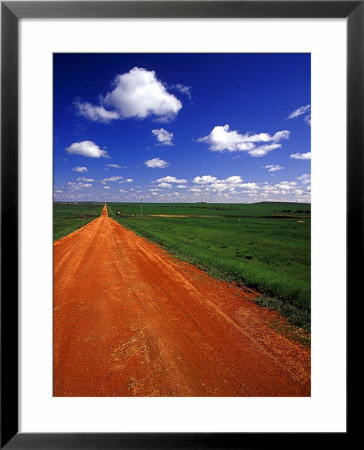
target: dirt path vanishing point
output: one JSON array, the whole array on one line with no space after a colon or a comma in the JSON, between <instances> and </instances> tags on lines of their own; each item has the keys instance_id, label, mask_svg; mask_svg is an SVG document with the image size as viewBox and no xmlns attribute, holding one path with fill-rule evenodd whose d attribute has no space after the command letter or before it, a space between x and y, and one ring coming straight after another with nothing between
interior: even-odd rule
<instances>
[{"instance_id":1,"label":"dirt path vanishing point","mask_svg":"<svg viewBox=\"0 0 364 450\"><path fill-rule=\"evenodd\" d=\"M156 245L138 236L109 218L106 204L101 216L84 227L54 243L54 396L310 396L310 350L272 330L267 324L273 312L258 307L250 300L254 295L225 282L214 279L192 265L176 260Z\"/></svg>"}]
</instances>

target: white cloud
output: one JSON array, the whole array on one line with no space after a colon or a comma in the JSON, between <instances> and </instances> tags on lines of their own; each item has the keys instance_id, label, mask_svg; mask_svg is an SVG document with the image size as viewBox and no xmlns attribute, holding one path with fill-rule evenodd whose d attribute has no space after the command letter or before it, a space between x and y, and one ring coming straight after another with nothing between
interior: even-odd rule
<instances>
[{"instance_id":1,"label":"white cloud","mask_svg":"<svg viewBox=\"0 0 364 450\"><path fill-rule=\"evenodd\" d=\"M153 158L153 159L145 161L145 163L144 163L147 167L154 168L164 168L168 166L169 164L168 162L163 160L159 158Z\"/></svg>"},{"instance_id":2,"label":"white cloud","mask_svg":"<svg viewBox=\"0 0 364 450\"><path fill-rule=\"evenodd\" d=\"M228 190L230 192L235 192L236 189L243 188L251 189L253 188L257 188L257 185L254 183L243 183L242 177L238 175L231 176L225 179L217 179L216 177L209 175L205 175L203 176L198 176L194 178L193 182L200 185L200 187L190 189L190 191L197 192L201 192L203 188L205 192L211 191L215 192L219 192Z\"/></svg>"},{"instance_id":3,"label":"white cloud","mask_svg":"<svg viewBox=\"0 0 364 450\"><path fill-rule=\"evenodd\" d=\"M92 182L96 181L95 180L91 178L79 177L78 176L77 181Z\"/></svg>"},{"instance_id":4,"label":"white cloud","mask_svg":"<svg viewBox=\"0 0 364 450\"><path fill-rule=\"evenodd\" d=\"M117 164L106 164L106 166L113 168L121 168L121 166Z\"/></svg>"},{"instance_id":5,"label":"white cloud","mask_svg":"<svg viewBox=\"0 0 364 450\"><path fill-rule=\"evenodd\" d=\"M124 177L120 176L111 176L113 177L105 178L102 180L101 179L101 183L106 184L106 183L112 181L110 182L115 182L122 179Z\"/></svg>"},{"instance_id":6,"label":"white cloud","mask_svg":"<svg viewBox=\"0 0 364 450\"><path fill-rule=\"evenodd\" d=\"M225 183L232 184L238 184L242 183L243 179L242 180L241 176L231 176L223 180L221 180L225 182Z\"/></svg>"},{"instance_id":7,"label":"white cloud","mask_svg":"<svg viewBox=\"0 0 364 450\"><path fill-rule=\"evenodd\" d=\"M238 175L231 176L225 179L220 180L213 176L209 175L206 175L202 176L196 176L193 181L194 182L198 184L211 184L224 183L232 185L233 184L235 185L240 184L244 181L243 180L240 175L239 177Z\"/></svg>"},{"instance_id":8,"label":"white cloud","mask_svg":"<svg viewBox=\"0 0 364 450\"><path fill-rule=\"evenodd\" d=\"M73 182L68 182L67 184L70 190L71 189L72 191L76 191L80 189L87 188L91 188L93 185L89 183L85 183L77 182L79 183Z\"/></svg>"},{"instance_id":9,"label":"white cloud","mask_svg":"<svg viewBox=\"0 0 364 450\"><path fill-rule=\"evenodd\" d=\"M154 71L149 71L143 68L135 67L127 73L121 75L117 75L114 83L116 88L107 94L104 99L105 105L114 108L121 116L126 118L130 117L145 118L151 115L164 118L170 119L174 117L182 107L181 102L173 95L168 93L163 83L157 79Z\"/></svg>"},{"instance_id":10,"label":"white cloud","mask_svg":"<svg viewBox=\"0 0 364 450\"><path fill-rule=\"evenodd\" d=\"M209 135L197 139L197 142L203 142L209 145L210 150L218 152L222 152L226 151L230 152L245 151L252 156L259 157L263 156L274 149L281 147L279 141L289 138L290 134L289 130L284 130L277 132L273 135L267 133L251 134L249 133L241 134L236 131L231 131L228 124L221 126L215 126ZM264 145L256 146L260 143L268 143Z\"/></svg>"},{"instance_id":11,"label":"white cloud","mask_svg":"<svg viewBox=\"0 0 364 450\"><path fill-rule=\"evenodd\" d=\"M290 158L301 160L310 160L311 158L311 152L306 152L308 153L298 153L292 154L291 153Z\"/></svg>"},{"instance_id":12,"label":"white cloud","mask_svg":"<svg viewBox=\"0 0 364 450\"><path fill-rule=\"evenodd\" d=\"M310 103L309 105L303 106L300 107L295 110L291 113L289 115L287 118L287 120L295 118L305 113L310 110Z\"/></svg>"},{"instance_id":13,"label":"white cloud","mask_svg":"<svg viewBox=\"0 0 364 450\"><path fill-rule=\"evenodd\" d=\"M264 156L271 151L277 148L281 148L281 144L270 144L268 145L263 145L254 149L250 151L249 152L250 155L254 157L260 157Z\"/></svg>"},{"instance_id":14,"label":"white cloud","mask_svg":"<svg viewBox=\"0 0 364 450\"><path fill-rule=\"evenodd\" d=\"M242 183L240 186L240 187L248 189L259 189L259 187L256 183L252 182L250 183Z\"/></svg>"},{"instance_id":15,"label":"white cloud","mask_svg":"<svg viewBox=\"0 0 364 450\"><path fill-rule=\"evenodd\" d=\"M311 126L311 114L310 114L306 116L305 115L304 120L307 124Z\"/></svg>"},{"instance_id":16,"label":"white cloud","mask_svg":"<svg viewBox=\"0 0 364 450\"><path fill-rule=\"evenodd\" d=\"M210 183L216 180L217 178L210 175L206 175L202 176L196 176L193 180L194 183L201 184L205 184Z\"/></svg>"},{"instance_id":17,"label":"white cloud","mask_svg":"<svg viewBox=\"0 0 364 450\"><path fill-rule=\"evenodd\" d=\"M178 179L175 177L169 176L168 176L161 178L157 179L157 182L162 183L162 182L173 183L177 183L181 184L183 183L187 183L187 180L185 179Z\"/></svg>"},{"instance_id":18,"label":"white cloud","mask_svg":"<svg viewBox=\"0 0 364 450\"><path fill-rule=\"evenodd\" d=\"M256 187L255 183L243 183L243 179L239 176L231 176L227 178L220 180L216 180L212 182L211 187L212 191L225 191L227 190L234 193L237 188L246 188L251 189Z\"/></svg>"},{"instance_id":19,"label":"white cloud","mask_svg":"<svg viewBox=\"0 0 364 450\"><path fill-rule=\"evenodd\" d=\"M87 102L83 103L78 100L75 100L74 104L78 114L90 120L94 121L98 121L106 123L110 122L112 120L120 118L118 111L111 111L107 110L102 106L93 105Z\"/></svg>"},{"instance_id":20,"label":"white cloud","mask_svg":"<svg viewBox=\"0 0 364 450\"><path fill-rule=\"evenodd\" d=\"M304 174L296 178L299 180L300 180L303 185L308 184L311 182L311 175L309 174Z\"/></svg>"},{"instance_id":21,"label":"white cloud","mask_svg":"<svg viewBox=\"0 0 364 450\"><path fill-rule=\"evenodd\" d=\"M184 189L188 186L184 185L177 185L176 187L180 189Z\"/></svg>"},{"instance_id":22,"label":"white cloud","mask_svg":"<svg viewBox=\"0 0 364 450\"><path fill-rule=\"evenodd\" d=\"M172 86L172 88L174 88L178 90L180 92L188 96L188 97L191 101L191 88L190 86L186 86L181 84L177 84Z\"/></svg>"},{"instance_id":23,"label":"white cloud","mask_svg":"<svg viewBox=\"0 0 364 450\"><path fill-rule=\"evenodd\" d=\"M98 145L91 141L83 141L74 143L70 146L65 149L68 154L81 155L87 157L99 158L102 157L108 158L107 152L99 148Z\"/></svg>"},{"instance_id":24,"label":"white cloud","mask_svg":"<svg viewBox=\"0 0 364 450\"><path fill-rule=\"evenodd\" d=\"M295 182L284 181L280 183L279 183L273 186L276 188L283 190L289 190L293 188L293 187L297 185L297 183Z\"/></svg>"},{"instance_id":25,"label":"white cloud","mask_svg":"<svg viewBox=\"0 0 364 450\"><path fill-rule=\"evenodd\" d=\"M172 94L167 91L164 83L157 79L154 71L149 71L143 68L134 67L129 72L117 75L114 80L113 85L114 89L104 96L100 96L100 105L93 105L87 102L83 103L78 100L75 103L78 113L91 120L96 121L108 122L111 120L133 117L143 119L149 116L155 116L162 121L168 121L174 118L182 107L182 103Z\"/></svg>"},{"instance_id":26,"label":"white cloud","mask_svg":"<svg viewBox=\"0 0 364 450\"><path fill-rule=\"evenodd\" d=\"M279 165L267 165L263 167L269 171L267 172L273 172L278 171L283 169L285 168Z\"/></svg>"},{"instance_id":27,"label":"white cloud","mask_svg":"<svg viewBox=\"0 0 364 450\"><path fill-rule=\"evenodd\" d=\"M86 173L88 171L87 167L75 167L71 169L73 170L73 171L81 173Z\"/></svg>"},{"instance_id":28,"label":"white cloud","mask_svg":"<svg viewBox=\"0 0 364 450\"><path fill-rule=\"evenodd\" d=\"M154 129L152 130L152 134L156 137L158 142L159 142L159 145L169 146L173 146L174 145L172 141L173 137L173 133L166 130L162 128L158 129Z\"/></svg>"},{"instance_id":29,"label":"white cloud","mask_svg":"<svg viewBox=\"0 0 364 450\"><path fill-rule=\"evenodd\" d=\"M174 188L180 188L178 197L179 201L188 202L200 201L202 199L208 199L209 203L220 202L235 203L233 202L247 203L265 201L275 201L298 202L303 203L310 202L310 185L304 184L309 178L309 174L304 174L294 179L283 181L276 184L269 184L268 181L262 182L243 182L241 175L233 175L223 179L218 179L210 175L210 183L197 183L193 185L185 184L178 185L173 183L168 183L162 182L160 186L149 189L149 194L153 201L171 201L176 195ZM202 179L202 175L198 178Z\"/></svg>"},{"instance_id":30,"label":"white cloud","mask_svg":"<svg viewBox=\"0 0 364 450\"><path fill-rule=\"evenodd\" d=\"M110 186L104 186L104 187L105 190L109 190L110 188Z\"/></svg>"}]
</instances>

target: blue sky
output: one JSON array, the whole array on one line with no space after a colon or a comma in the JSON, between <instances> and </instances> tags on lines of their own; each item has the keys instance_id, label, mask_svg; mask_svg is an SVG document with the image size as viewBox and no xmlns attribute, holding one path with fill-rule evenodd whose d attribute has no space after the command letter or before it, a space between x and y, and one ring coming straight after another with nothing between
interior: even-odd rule
<instances>
[{"instance_id":1,"label":"blue sky","mask_svg":"<svg viewBox=\"0 0 364 450\"><path fill-rule=\"evenodd\" d=\"M193 202L197 201L246 203L262 201L310 202L311 71L310 54L54 54L54 201L139 201L141 196L145 202Z\"/></svg>"}]
</instances>

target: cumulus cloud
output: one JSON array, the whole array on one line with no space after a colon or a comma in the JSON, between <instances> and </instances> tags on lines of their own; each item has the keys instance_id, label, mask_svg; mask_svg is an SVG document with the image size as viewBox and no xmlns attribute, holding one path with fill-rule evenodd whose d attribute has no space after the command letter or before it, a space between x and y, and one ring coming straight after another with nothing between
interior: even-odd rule
<instances>
[{"instance_id":1,"label":"cumulus cloud","mask_svg":"<svg viewBox=\"0 0 364 450\"><path fill-rule=\"evenodd\" d=\"M75 100L74 104L77 114L82 116L88 119L93 121L97 121L107 123L112 120L120 118L118 111L113 111L107 110L102 106L93 105L87 102L82 103L80 100Z\"/></svg>"},{"instance_id":2,"label":"cumulus cloud","mask_svg":"<svg viewBox=\"0 0 364 450\"><path fill-rule=\"evenodd\" d=\"M150 168L164 168L168 166L169 164L168 162L163 160L159 158L153 158L153 159L145 161L145 165Z\"/></svg>"},{"instance_id":3,"label":"cumulus cloud","mask_svg":"<svg viewBox=\"0 0 364 450\"><path fill-rule=\"evenodd\" d=\"M118 74L115 78L113 84L113 90L109 92L104 96L100 96L100 105L93 105L87 102L83 103L79 100L76 100L75 105L78 113L92 121L108 122L112 120L126 118L136 118L143 119L150 116L154 116L161 121L168 121L174 118L182 107L182 103L172 94L168 92L163 82L158 80L154 71L149 71L143 68L135 67L128 72L123 74Z\"/></svg>"},{"instance_id":4,"label":"cumulus cloud","mask_svg":"<svg viewBox=\"0 0 364 450\"><path fill-rule=\"evenodd\" d=\"M292 181L293 182L286 181L282 181L282 182L275 185L273 186L276 188L283 190L289 190L293 188L293 187L297 185L297 183Z\"/></svg>"},{"instance_id":5,"label":"cumulus cloud","mask_svg":"<svg viewBox=\"0 0 364 450\"><path fill-rule=\"evenodd\" d=\"M115 182L122 179L124 177L120 176L112 176L114 177L104 178L105 179L101 180L101 183L106 184L108 182Z\"/></svg>"},{"instance_id":6,"label":"cumulus cloud","mask_svg":"<svg viewBox=\"0 0 364 450\"><path fill-rule=\"evenodd\" d=\"M306 173L302 175L296 178L304 185L312 183L311 182L311 175Z\"/></svg>"},{"instance_id":7,"label":"cumulus cloud","mask_svg":"<svg viewBox=\"0 0 364 450\"><path fill-rule=\"evenodd\" d=\"M297 195L301 195L304 194L304 191L300 189L297 189L292 192Z\"/></svg>"},{"instance_id":8,"label":"cumulus cloud","mask_svg":"<svg viewBox=\"0 0 364 450\"><path fill-rule=\"evenodd\" d=\"M256 148L250 151L249 152L250 155L254 157L260 157L264 156L268 153L273 150L281 147L281 144L270 144L268 145L263 145Z\"/></svg>"},{"instance_id":9,"label":"cumulus cloud","mask_svg":"<svg viewBox=\"0 0 364 450\"><path fill-rule=\"evenodd\" d=\"M290 131L286 130L277 132L273 135L266 133L253 134L249 133L241 134L237 131L231 130L228 124L221 126L215 126L209 135L197 139L197 142L208 144L211 151L222 152L226 151L231 152L235 152L246 151L250 155L254 157L260 157L277 148L281 147L280 141L284 139L288 139L290 135ZM258 145L262 143L265 145Z\"/></svg>"},{"instance_id":10,"label":"cumulus cloud","mask_svg":"<svg viewBox=\"0 0 364 450\"><path fill-rule=\"evenodd\" d=\"M117 76L115 80L115 89L107 94L104 99L104 103L118 111L123 118L132 117L145 118L151 115L154 115L161 118L170 119L174 117L182 107L181 102L173 95L168 93L163 83L157 79L154 71L149 71L143 68L135 67L127 73Z\"/></svg>"},{"instance_id":11,"label":"cumulus cloud","mask_svg":"<svg viewBox=\"0 0 364 450\"><path fill-rule=\"evenodd\" d=\"M72 191L76 191L80 189L87 188L91 188L92 186L92 184L88 183L84 183L80 182L76 183L77 182L68 182L67 184L70 190Z\"/></svg>"},{"instance_id":12,"label":"cumulus cloud","mask_svg":"<svg viewBox=\"0 0 364 450\"><path fill-rule=\"evenodd\" d=\"M214 191L225 191L227 190L234 193L237 188L245 188L250 189L255 188L258 186L254 183L243 183L242 177L238 176L232 176L225 179L219 180L214 181L211 185L211 190Z\"/></svg>"},{"instance_id":13,"label":"cumulus cloud","mask_svg":"<svg viewBox=\"0 0 364 450\"><path fill-rule=\"evenodd\" d=\"M284 201L310 202L310 187L302 185L302 183L298 183L295 181L282 181L282 182L272 185L266 182L261 186L258 192L259 197L263 198L268 201L277 201L280 199ZM306 176L299 181L301 181L310 177L308 174L306 178ZM301 177L296 178L300 179Z\"/></svg>"},{"instance_id":14,"label":"cumulus cloud","mask_svg":"<svg viewBox=\"0 0 364 450\"><path fill-rule=\"evenodd\" d=\"M78 176L77 181L92 182L96 181L95 180L91 178L79 177Z\"/></svg>"},{"instance_id":15,"label":"cumulus cloud","mask_svg":"<svg viewBox=\"0 0 364 450\"><path fill-rule=\"evenodd\" d=\"M231 176L222 181L226 182L224 183L233 184L238 184L242 183L243 179L242 180L241 176Z\"/></svg>"},{"instance_id":16,"label":"cumulus cloud","mask_svg":"<svg viewBox=\"0 0 364 450\"><path fill-rule=\"evenodd\" d=\"M160 183L163 182L172 183L176 183L180 184L187 183L187 180L185 179L178 179L175 177L169 176L165 176L167 177L160 178L156 181Z\"/></svg>"},{"instance_id":17,"label":"cumulus cloud","mask_svg":"<svg viewBox=\"0 0 364 450\"><path fill-rule=\"evenodd\" d=\"M209 175L206 175L202 176L196 176L193 181L195 183L200 184L215 183L213 184L222 182L230 184L239 184L243 182L243 180L241 176L235 175L222 180L220 180L213 176Z\"/></svg>"},{"instance_id":18,"label":"cumulus cloud","mask_svg":"<svg viewBox=\"0 0 364 450\"><path fill-rule=\"evenodd\" d=\"M232 193L236 191L236 189L244 188L247 189L257 188L256 183L243 183L242 177L238 175L234 175L229 177L225 179L217 179L216 177L209 175L205 175L201 176L196 176L193 180L193 182L200 185L199 188L195 187L189 190L195 192L202 192L202 189L207 192L209 191L216 192L228 191Z\"/></svg>"},{"instance_id":19,"label":"cumulus cloud","mask_svg":"<svg viewBox=\"0 0 364 450\"><path fill-rule=\"evenodd\" d=\"M163 181L157 186L149 189L150 193L155 199L159 198L164 201L175 196L174 188L178 188L180 201L190 202L208 198L210 203L217 202L252 202L267 201L310 202L310 186L309 182L310 178L310 174L304 174L294 179L277 182L269 185L268 181L262 182L255 182L253 181L245 182L240 175L233 175L221 179L211 175L201 175L193 179L193 184L189 186L189 183L179 185L175 183Z\"/></svg>"},{"instance_id":20,"label":"cumulus cloud","mask_svg":"<svg viewBox=\"0 0 364 450\"><path fill-rule=\"evenodd\" d=\"M201 184L205 184L210 183L216 180L217 178L210 175L206 175L202 176L196 176L193 180L194 183Z\"/></svg>"},{"instance_id":21,"label":"cumulus cloud","mask_svg":"<svg viewBox=\"0 0 364 450\"><path fill-rule=\"evenodd\" d=\"M159 144L159 145L168 146L172 146L174 145L172 141L173 137L173 133L166 130L162 128L158 129L154 129L152 130L152 134L156 137Z\"/></svg>"},{"instance_id":22,"label":"cumulus cloud","mask_svg":"<svg viewBox=\"0 0 364 450\"><path fill-rule=\"evenodd\" d=\"M304 106L302 106L298 108L288 115L287 120L293 119L300 116L300 115L304 114L308 111L309 111L311 107L309 103L308 105Z\"/></svg>"},{"instance_id":23,"label":"cumulus cloud","mask_svg":"<svg viewBox=\"0 0 364 450\"><path fill-rule=\"evenodd\" d=\"M81 173L86 173L88 171L87 167L75 167L71 169L73 170L73 171Z\"/></svg>"},{"instance_id":24,"label":"cumulus cloud","mask_svg":"<svg viewBox=\"0 0 364 450\"><path fill-rule=\"evenodd\" d=\"M273 172L278 171L283 169L285 168L279 165L267 165L263 167L269 171L267 172Z\"/></svg>"},{"instance_id":25,"label":"cumulus cloud","mask_svg":"<svg viewBox=\"0 0 364 450\"><path fill-rule=\"evenodd\" d=\"M251 190L255 189L253 190L259 189L259 187L255 182L252 182L248 183L243 183L239 186L246 189L251 189Z\"/></svg>"},{"instance_id":26,"label":"cumulus cloud","mask_svg":"<svg viewBox=\"0 0 364 450\"><path fill-rule=\"evenodd\" d=\"M107 152L99 148L98 145L91 141L83 141L74 143L70 146L65 149L68 154L75 155L81 155L87 157L99 158L102 157L108 158Z\"/></svg>"},{"instance_id":27,"label":"cumulus cloud","mask_svg":"<svg viewBox=\"0 0 364 450\"><path fill-rule=\"evenodd\" d=\"M307 152L305 153L298 153L292 154L291 153L290 158L301 160L310 160L311 158L311 152Z\"/></svg>"}]
</instances>

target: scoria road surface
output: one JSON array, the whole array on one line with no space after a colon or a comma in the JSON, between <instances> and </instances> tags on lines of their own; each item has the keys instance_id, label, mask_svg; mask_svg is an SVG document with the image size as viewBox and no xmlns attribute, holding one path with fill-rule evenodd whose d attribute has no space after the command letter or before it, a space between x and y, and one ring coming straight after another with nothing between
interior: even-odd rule
<instances>
[{"instance_id":1,"label":"scoria road surface","mask_svg":"<svg viewBox=\"0 0 364 450\"><path fill-rule=\"evenodd\" d=\"M310 396L310 350L272 330L268 323L276 313L257 307L251 300L256 294L212 278L192 265L178 261L154 244L138 236L109 218L106 205L101 216L84 227L54 243L54 396Z\"/></svg>"}]
</instances>

